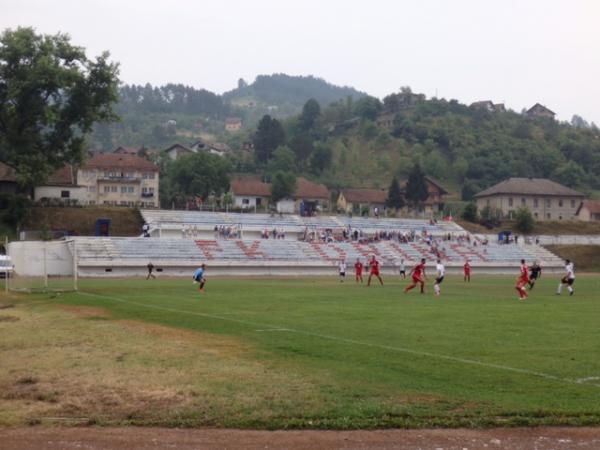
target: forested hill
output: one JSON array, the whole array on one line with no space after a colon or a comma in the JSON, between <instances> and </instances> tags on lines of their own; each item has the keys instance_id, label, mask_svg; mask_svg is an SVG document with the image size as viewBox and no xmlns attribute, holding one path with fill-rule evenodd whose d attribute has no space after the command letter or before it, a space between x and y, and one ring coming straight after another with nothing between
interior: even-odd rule
<instances>
[{"instance_id":1,"label":"forested hill","mask_svg":"<svg viewBox=\"0 0 600 450\"><path fill-rule=\"evenodd\" d=\"M175 141L188 142L200 137L212 140L225 141L231 137L225 130L225 120L230 117L240 118L245 129L254 127L262 116L267 113L274 117L283 118L298 114L307 100L314 97L323 107L332 102L349 97L356 99L367 95L350 87L340 87L311 76L291 76L283 74L259 75L251 85L240 79L237 88L221 95L206 90L173 83L161 86L122 85L119 90L119 102L115 109L121 118L120 122L110 125L97 125L91 138L92 150L110 150L120 145L129 146L143 146L159 148L169 145Z\"/></svg>"},{"instance_id":2,"label":"forested hill","mask_svg":"<svg viewBox=\"0 0 600 450\"><path fill-rule=\"evenodd\" d=\"M470 107L455 100L433 99L428 100L404 87L402 92L385 97L382 102L372 97L366 97L355 102L341 101L320 110L310 129L306 129L302 115L284 122L285 144L295 153L300 171L310 172L332 188L343 187L387 188L393 175L404 180L414 163L419 162L427 174L437 179L457 196L468 199L476 192L509 177L547 177L574 188L589 192L600 189L600 133L596 125L589 125L575 115L572 124L545 118L531 117L512 111L492 111Z\"/></svg>"},{"instance_id":3,"label":"forested hill","mask_svg":"<svg viewBox=\"0 0 600 450\"><path fill-rule=\"evenodd\" d=\"M326 106L333 102L350 97L356 100L367 95L348 86L341 87L331 84L322 79L311 76L292 76L284 74L274 74L272 75L259 75L252 84L248 84L241 78L238 83L238 88L223 94L224 98L234 104L246 104L251 103L271 106L270 111L276 116L287 115L299 113L305 102L312 98L318 101L321 105Z\"/></svg>"}]
</instances>

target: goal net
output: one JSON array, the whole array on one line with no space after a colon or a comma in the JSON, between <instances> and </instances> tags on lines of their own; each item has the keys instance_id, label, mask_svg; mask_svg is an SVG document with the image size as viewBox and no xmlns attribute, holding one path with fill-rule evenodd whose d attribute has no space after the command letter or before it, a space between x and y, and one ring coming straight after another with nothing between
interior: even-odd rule
<instances>
[{"instance_id":1,"label":"goal net","mask_svg":"<svg viewBox=\"0 0 600 450\"><path fill-rule=\"evenodd\" d=\"M12 242L8 244L7 254L13 269L6 280L8 290L30 292L63 292L77 290L77 262L75 242L71 240L64 240L60 241L28 241Z\"/></svg>"}]
</instances>

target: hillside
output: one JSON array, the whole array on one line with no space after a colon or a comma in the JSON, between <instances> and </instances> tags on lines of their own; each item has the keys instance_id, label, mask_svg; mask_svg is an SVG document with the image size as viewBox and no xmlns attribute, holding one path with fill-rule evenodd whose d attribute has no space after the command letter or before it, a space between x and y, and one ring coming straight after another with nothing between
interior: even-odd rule
<instances>
[{"instance_id":1,"label":"hillside","mask_svg":"<svg viewBox=\"0 0 600 450\"><path fill-rule=\"evenodd\" d=\"M110 125L96 125L90 140L92 150L110 151L120 145L137 147L164 148L177 141L188 143L200 138L216 141L239 141L239 134L225 132L225 120L230 117L241 118L244 129L252 129L264 114L282 118L298 114L307 100L313 97L323 105L348 97L359 98L367 95L350 87L340 87L311 76L290 76L283 74L259 75L251 85L240 80L239 87L221 95L202 89L171 83L161 86L122 85L119 90L119 101L115 109L121 120Z\"/></svg>"},{"instance_id":2,"label":"hillside","mask_svg":"<svg viewBox=\"0 0 600 450\"><path fill-rule=\"evenodd\" d=\"M235 105L242 105L252 108L264 109L275 117L285 117L299 113L306 101L312 98L324 106L336 101L350 97L356 100L368 95L351 87L342 87L331 84L322 79L311 76L292 76L284 74L274 74L272 75L258 75L253 83L247 84L241 79L237 88L223 94L224 99Z\"/></svg>"}]
</instances>

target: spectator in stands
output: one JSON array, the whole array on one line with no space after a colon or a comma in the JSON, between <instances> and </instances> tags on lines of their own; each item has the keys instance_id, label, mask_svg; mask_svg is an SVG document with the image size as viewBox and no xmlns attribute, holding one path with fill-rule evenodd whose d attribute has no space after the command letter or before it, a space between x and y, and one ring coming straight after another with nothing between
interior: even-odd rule
<instances>
[{"instance_id":1,"label":"spectator in stands","mask_svg":"<svg viewBox=\"0 0 600 450\"><path fill-rule=\"evenodd\" d=\"M150 227L148 223L144 223L143 227L142 228L143 237L150 237Z\"/></svg>"}]
</instances>

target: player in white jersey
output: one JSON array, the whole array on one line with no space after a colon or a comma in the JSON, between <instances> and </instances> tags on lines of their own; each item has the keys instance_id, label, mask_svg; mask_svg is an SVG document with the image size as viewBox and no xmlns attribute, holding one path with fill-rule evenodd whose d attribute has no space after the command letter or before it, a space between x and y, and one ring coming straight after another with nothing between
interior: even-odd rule
<instances>
[{"instance_id":1,"label":"player in white jersey","mask_svg":"<svg viewBox=\"0 0 600 450\"><path fill-rule=\"evenodd\" d=\"M436 272L437 272L435 281L434 286L434 291L436 296L440 296L440 284L443 282L445 274L445 268L440 259L437 260L436 268Z\"/></svg>"},{"instance_id":2,"label":"player in white jersey","mask_svg":"<svg viewBox=\"0 0 600 450\"><path fill-rule=\"evenodd\" d=\"M573 286L575 280L574 265L570 260L565 260L565 276L561 280L558 287L556 294L559 295L561 294L563 285L567 285L567 288L569 292L569 295L573 295L574 291Z\"/></svg>"},{"instance_id":3,"label":"player in white jersey","mask_svg":"<svg viewBox=\"0 0 600 450\"><path fill-rule=\"evenodd\" d=\"M341 259L338 266L339 268L339 272L340 282L343 282L345 278L346 274L347 265L345 261L345 259Z\"/></svg>"}]
</instances>

